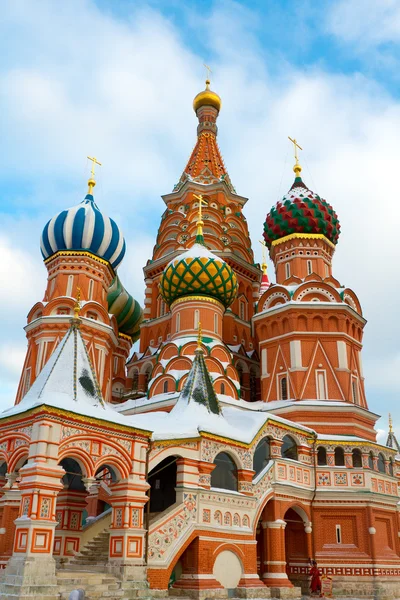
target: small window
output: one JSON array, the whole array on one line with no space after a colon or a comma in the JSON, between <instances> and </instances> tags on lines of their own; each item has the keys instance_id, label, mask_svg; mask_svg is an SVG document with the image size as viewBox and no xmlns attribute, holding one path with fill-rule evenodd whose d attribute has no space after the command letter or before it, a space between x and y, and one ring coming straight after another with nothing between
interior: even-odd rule
<instances>
[{"instance_id":1,"label":"small window","mask_svg":"<svg viewBox=\"0 0 400 600\"><path fill-rule=\"evenodd\" d=\"M353 449L352 454L352 459L353 467L356 468L361 468L362 466L362 454L360 450L358 449Z\"/></svg>"},{"instance_id":2,"label":"small window","mask_svg":"<svg viewBox=\"0 0 400 600\"><path fill-rule=\"evenodd\" d=\"M30 389L31 373L31 367L27 368L25 372L24 389L23 395L25 395L28 391Z\"/></svg>"},{"instance_id":3,"label":"small window","mask_svg":"<svg viewBox=\"0 0 400 600\"><path fill-rule=\"evenodd\" d=\"M326 448L322 447L319 447L317 453L317 462L318 466L323 466L327 465L327 455Z\"/></svg>"},{"instance_id":4,"label":"small window","mask_svg":"<svg viewBox=\"0 0 400 600\"><path fill-rule=\"evenodd\" d=\"M286 263L285 264L285 270L286 278L289 278L290 276L290 263L288 262Z\"/></svg>"},{"instance_id":5,"label":"small window","mask_svg":"<svg viewBox=\"0 0 400 600\"><path fill-rule=\"evenodd\" d=\"M336 540L337 544L341 544L342 543L341 526L337 524L336 527Z\"/></svg>"},{"instance_id":6,"label":"small window","mask_svg":"<svg viewBox=\"0 0 400 600\"><path fill-rule=\"evenodd\" d=\"M133 372L132 385L132 391L136 391L138 390L139 378L139 374L138 370L136 370Z\"/></svg>"},{"instance_id":7,"label":"small window","mask_svg":"<svg viewBox=\"0 0 400 600\"><path fill-rule=\"evenodd\" d=\"M218 317L217 313L214 313L214 333L218 334Z\"/></svg>"},{"instance_id":8,"label":"small window","mask_svg":"<svg viewBox=\"0 0 400 600\"><path fill-rule=\"evenodd\" d=\"M390 458L389 463L389 474L392 476L394 476L394 471L393 462L392 458Z\"/></svg>"},{"instance_id":9,"label":"small window","mask_svg":"<svg viewBox=\"0 0 400 600\"><path fill-rule=\"evenodd\" d=\"M246 317L245 312L245 305L244 301L240 301L240 318L243 320L245 320Z\"/></svg>"},{"instance_id":10,"label":"small window","mask_svg":"<svg viewBox=\"0 0 400 600\"><path fill-rule=\"evenodd\" d=\"M180 330L180 314L179 312L176 316L176 331L179 332Z\"/></svg>"},{"instance_id":11,"label":"small window","mask_svg":"<svg viewBox=\"0 0 400 600\"><path fill-rule=\"evenodd\" d=\"M335 455L335 466L345 466L345 460L344 451L342 447L336 447L335 450L334 457Z\"/></svg>"},{"instance_id":12,"label":"small window","mask_svg":"<svg viewBox=\"0 0 400 600\"><path fill-rule=\"evenodd\" d=\"M94 299L93 298L94 282L92 279L89 281L88 292L88 299L90 300Z\"/></svg>"},{"instance_id":13,"label":"small window","mask_svg":"<svg viewBox=\"0 0 400 600\"><path fill-rule=\"evenodd\" d=\"M73 285L74 281L74 277L73 275L69 275L68 277L66 293L66 296L72 296Z\"/></svg>"},{"instance_id":14,"label":"small window","mask_svg":"<svg viewBox=\"0 0 400 600\"><path fill-rule=\"evenodd\" d=\"M327 398L326 381L326 376L325 371L318 371L316 372L317 382L317 398L320 400L326 400Z\"/></svg>"},{"instance_id":15,"label":"small window","mask_svg":"<svg viewBox=\"0 0 400 600\"><path fill-rule=\"evenodd\" d=\"M282 376L279 380L280 398L282 400L287 400L288 398L288 391L287 378L286 376Z\"/></svg>"},{"instance_id":16,"label":"small window","mask_svg":"<svg viewBox=\"0 0 400 600\"><path fill-rule=\"evenodd\" d=\"M114 357L114 374L117 374L118 372L119 362L118 357Z\"/></svg>"},{"instance_id":17,"label":"small window","mask_svg":"<svg viewBox=\"0 0 400 600\"><path fill-rule=\"evenodd\" d=\"M296 441L290 436L286 435L283 439L283 444L281 448L281 453L282 457L294 460L298 460L298 450Z\"/></svg>"},{"instance_id":18,"label":"small window","mask_svg":"<svg viewBox=\"0 0 400 600\"><path fill-rule=\"evenodd\" d=\"M223 383L221 383L220 392L221 394L225 394L225 384Z\"/></svg>"},{"instance_id":19,"label":"small window","mask_svg":"<svg viewBox=\"0 0 400 600\"><path fill-rule=\"evenodd\" d=\"M167 380L165 381L164 382L163 387L163 391L164 393L168 393L168 380Z\"/></svg>"},{"instance_id":20,"label":"small window","mask_svg":"<svg viewBox=\"0 0 400 600\"><path fill-rule=\"evenodd\" d=\"M196 329L196 331L199 327L200 318L199 314L199 310L195 310L194 313L194 329Z\"/></svg>"},{"instance_id":21,"label":"small window","mask_svg":"<svg viewBox=\"0 0 400 600\"><path fill-rule=\"evenodd\" d=\"M386 472L385 465L385 459L382 453L379 453L378 456L378 471L382 473L384 473Z\"/></svg>"},{"instance_id":22,"label":"small window","mask_svg":"<svg viewBox=\"0 0 400 600\"><path fill-rule=\"evenodd\" d=\"M71 309L62 307L57 309L57 314L60 315L68 315L70 314L70 310Z\"/></svg>"},{"instance_id":23,"label":"small window","mask_svg":"<svg viewBox=\"0 0 400 600\"><path fill-rule=\"evenodd\" d=\"M214 461L215 467L211 474L211 487L224 489L228 490L237 491L238 483L237 469L234 462L227 453L221 452L215 457Z\"/></svg>"},{"instance_id":24,"label":"small window","mask_svg":"<svg viewBox=\"0 0 400 600\"><path fill-rule=\"evenodd\" d=\"M325 264L325 277L328 277L329 275L329 268L327 264Z\"/></svg>"},{"instance_id":25,"label":"small window","mask_svg":"<svg viewBox=\"0 0 400 600\"><path fill-rule=\"evenodd\" d=\"M373 470L374 468L374 456L372 452L373 451L371 451L368 456L368 464L369 468Z\"/></svg>"},{"instance_id":26,"label":"small window","mask_svg":"<svg viewBox=\"0 0 400 600\"><path fill-rule=\"evenodd\" d=\"M312 272L312 262L311 260L307 260L307 275L310 275Z\"/></svg>"},{"instance_id":27,"label":"small window","mask_svg":"<svg viewBox=\"0 0 400 600\"><path fill-rule=\"evenodd\" d=\"M269 462L271 458L270 447L270 440L266 437L261 440L258 444L255 450L253 458L253 471L255 471L255 477L266 467Z\"/></svg>"},{"instance_id":28,"label":"small window","mask_svg":"<svg viewBox=\"0 0 400 600\"><path fill-rule=\"evenodd\" d=\"M352 399L355 404L359 404L358 384L358 380L356 377L352 377Z\"/></svg>"}]
</instances>

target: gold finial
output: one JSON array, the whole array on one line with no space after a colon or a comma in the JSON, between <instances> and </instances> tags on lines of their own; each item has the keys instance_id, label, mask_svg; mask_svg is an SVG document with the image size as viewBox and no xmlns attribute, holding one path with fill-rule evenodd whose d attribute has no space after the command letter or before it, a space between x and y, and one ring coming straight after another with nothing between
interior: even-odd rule
<instances>
[{"instance_id":1,"label":"gold finial","mask_svg":"<svg viewBox=\"0 0 400 600\"><path fill-rule=\"evenodd\" d=\"M203 227L204 223L202 219L202 207L204 206L208 206L208 204L204 199L203 201L203 197L201 194L197 195L193 194L193 197L199 201L198 206L198 216L196 224L197 226L197 231L196 240L198 241L203 235Z\"/></svg>"},{"instance_id":2,"label":"gold finial","mask_svg":"<svg viewBox=\"0 0 400 600\"><path fill-rule=\"evenodd\" d=\"M92 161L91 176L88 181L88 194L92 194L93 189L96 184L95 177L95 166L96 164L100 166L103 165L95 158L97 157L92 157L88 156L87 158Z\"/></svg>"},{"instance_id":3,"label":"gold finial","mask_svg":"<svg viewBox=\"0 0 400 600\"><path fill-rule=\"evenodd\" d=\"M206 81L206 88L208 91L210 84L210 75L212 72L211 68L207 65L208 64L203 63L205 68L206 68L207 72Z\"/></svg>"},{"instance_id":4,"label":"gold finial","mask_svg":"<svg viewBox=\"0 0 400 600\"><path fill-rule=\"evenodd\" d=\"M393 433L393 425L391 413L389 413L389 433Z\"/></svg>"},{"instance_id":5,"label":"gold finial","mask_svg":"<svg viewBox=\"0 0 400 600\"><path fill-rule=\"evenodd\" d=\"M79 319L79 316L81 308L80 303L81 291L79 287L77 289L77 293L74 306L74 317L75 319Z\"/></svg>"},{"instance_id":6,"label":"gold finial","mask_svg":"<svg viewBox=\"0 0 400 600\"><path fill-rule=\"evenodd\" d=\"M199 322L198 325L198 332L197 345L197 349L200 350L202 345L202 333L201 322Z\"/></svg>"},{"instance_id":7,"label":"gold finial","mask_svg":"<svg viewBox=\"0 0 400 600\"><path fill-rule=\"evenodd\" d=\"M263 273L266 274L267 269L266 256L266 244L264 240L261 240L259 241L262 246L262 263L261 265Z\"/></svg>"},{"instance_id":8,"label":"gold finial","mask_svg":"<svg viewBox=\"0 0 400 600\"><path fill-rule=\"evenodd\" d=\"M288 139L293 143L294 147L295 164L293 168L294 171L296 175L296 177L300 177L300 174L302 170L302 168L299 163L298 158L297 149L303 150L301 146L298 144L296 139L294 137L293 139L289 136L288 135Z\"/></svg>"}]
</instances>

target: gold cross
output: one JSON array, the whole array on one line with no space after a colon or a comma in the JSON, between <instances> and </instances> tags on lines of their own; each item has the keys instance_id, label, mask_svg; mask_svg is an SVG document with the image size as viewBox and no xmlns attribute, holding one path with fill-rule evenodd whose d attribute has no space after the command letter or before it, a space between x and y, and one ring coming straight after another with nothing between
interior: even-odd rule
<instances>
[{"instance_id":1,"label":"gold cross","mask_svg":"<svg viewBox=\"0 0 400 600\"><path fill-rule=\"evenodd\" d=\"M89 189L88 190L88 194L91 194L93 189L96 184L95 179L95 165L103 166L101 165L103 164L99 162L96 157L92 157L88 156L87 158L92 161L91 176L91 177L88 182Z\"/></svg>"},{"instance_id":2,"label":"gold cross","mask_svg":"<svg viewBox=\"0 0 400 600\"><path fill-rule=\"evenodd\" d=\"M393 431L393 426L391 414L389 412L389 432L392 433Z\"/></svg>"},{"instance_id":3,"label":"gold cross","mask_svg":"<svg viewBox=\"0 0 400 600\"><path fill-rule=\"evenodd\" d=\"M207 72L207 80L210 80L210 75L212 72L211 68L207 65L208 64L203 63L205 68L206 68Z\"/></svg>"},{"instance_id":4,"label":"gold cross","mask_svg":"<svg viewBox=\"0 0 400 600\"><path fill-rule=\"evenodd\" d=\"M293 169L296 175L296 177L300 177L300 174L302 169L299 163L298 158L297 149L303 150L301 146L300 146L295 138L292 139L289 135L288 138L294 145L294 149L295 161L296 161L295 165Z\"/></svg>"},{"instance_id":5,"label":"gold cross","mask_svg":"<svg viewBox=\"0 0 400 600\"><path fill-rule=\"evenodd\" d=\"M261 266L264 273L265 274L267 269L266 256L266 244L264 240L261 240L259 241L262 246L262 262Z\"/></svg>"},{"instance_id":6,"label":"gold cross","mask_svg":"<svg viewBox=\"0 0 400 600\"><path fill-rule=\"evenodd\" d=\"M98 161L96 157L92 157L88 156L87 158L92 161L92 165L91 174L94 179L95 171L95 166L96 164L100 166L102 166L102 164Z\"/></svg>"},{"instance_id":7,"label":"gold cross","mask_svg":"<svg viewBox=\"0 0 400 600\"><path fill-rule=\"evenodd\" d=\"M203 201L203 197L201 194L197 195L193 194L193 197L197 199L199 202L198 209L197 230L197 236L202 236L203 234L203 229L202 227L204 223L202 219L202 206L208 206L208 204L204 199Z\"/></svg>"},{"instance_id":8,"label":"gold cross","mask_svg":"<svg viewBox=\"0 0 400 600\"><path fill-rule=\"evenodd\" d=\"M81 291L79 287L77 287L77 293L74 306L74 317L75 319L79 319L79 316L81 308L80 303Z\"/></svg>"}]
</instances>

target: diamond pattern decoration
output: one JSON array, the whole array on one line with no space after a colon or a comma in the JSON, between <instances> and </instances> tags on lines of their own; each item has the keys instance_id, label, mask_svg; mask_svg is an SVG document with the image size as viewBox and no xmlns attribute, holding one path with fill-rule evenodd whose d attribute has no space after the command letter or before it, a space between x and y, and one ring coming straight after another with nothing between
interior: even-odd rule
<instances>
[{"instance_id":1,"label":"diamond pattern decoration","mask_svg":"<svg viewBox=\"0 0 400 600\"><path fill-rule=\"evenodd\" d=\"M321 234L336 245L340 234L340 226L337 215L328 202L307 188L300 177L296 179L292 187L286 195L271 210L267 216L264 225L264 239L269 249L273 241L294 233Z\"/></svg>"},{"instance_id":2,"label":"diamond pattern decoration","mask_svg":"<svg viewBox=\"0 0 400 600\"><path fill-rule=\"evenodd\" d=\"M215 297L226 307L232 303L236 295L238 286L236 276L232 269L222 260L217 257L207 256L184 256L177 259L168 265L161 278L160 285L160 291L167 304L171 305L177 298L193 294Z\"/></svg>"}]
</instances>

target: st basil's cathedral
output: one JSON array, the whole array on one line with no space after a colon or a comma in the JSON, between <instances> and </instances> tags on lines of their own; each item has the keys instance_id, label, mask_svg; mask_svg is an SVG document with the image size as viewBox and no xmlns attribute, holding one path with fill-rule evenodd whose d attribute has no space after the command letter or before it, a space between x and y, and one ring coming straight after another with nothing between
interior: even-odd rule
<instances>
[{"instance_id":1,"label":"st basil's cathedral","mask_svg":"<svg viewBox=\"0 0 400 600\"><path fill-rule=\"evenodd\" d=\"M255 261L245 215L247 198L236 193L217 144L217 120L222 101L206 80L206 88L195 97L193 107L198 120L196 144L174 190L162 197L165 205L152 255L144 267L145 294L143 309L118 276L118 267L128 252L120 226L96 204L94 165L84 200L52 217L45 225L39 242L48 277L44 297L29 310L26 327L27 351L14 406L0 413L0 598L57 600L78 597L93 598L298 598L309 593L309 567L315 559L321 575L332 583L334 597L400 598L400 532L399 505L400 448L391 426L386 446L377 443L374 426L379 416L367 409L361 353L365 321L357 295L334 277L331 264L341 229L333 206L308 188L302 178L295 139L295 180L286 195L268 212L263 229L264 244L275 267L275 283L270 283L264 258L261 268Z\"/></svg>"}]
</instances>

